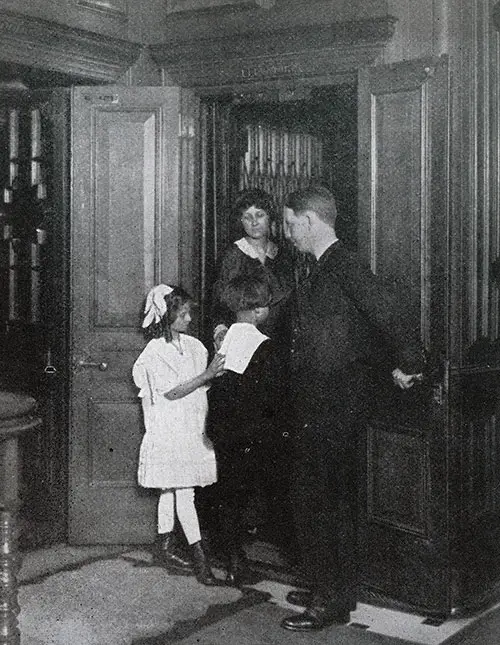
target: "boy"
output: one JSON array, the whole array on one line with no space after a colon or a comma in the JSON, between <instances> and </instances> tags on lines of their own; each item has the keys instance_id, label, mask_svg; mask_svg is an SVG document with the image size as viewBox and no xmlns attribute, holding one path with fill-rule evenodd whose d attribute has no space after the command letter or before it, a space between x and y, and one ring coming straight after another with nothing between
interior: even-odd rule
<instances>
[{"instance_id":1,"label":"boy","mask_svg":"<svg viewBox=\"0 0 500 645\"><path fill-rule=\"evenodd\" d=\"M239 276L230 281L222 293L222 301L235 315L236 321L229 329L218 351L225 356L224 374L213 381L209 394L209 412L208 431L216 452L218 466L217 503L221 514L222 544L229 562L226 582L236 586L244 582L247 574L243 548L243 514L250 497L256 490L266 470L266 463L272 451L272 445L276 443L278 406L281 399L278 391L280 378L271 340L257 329L268 318L271 295L267 283L255 276Z\"/></svg>"}]
</instances>

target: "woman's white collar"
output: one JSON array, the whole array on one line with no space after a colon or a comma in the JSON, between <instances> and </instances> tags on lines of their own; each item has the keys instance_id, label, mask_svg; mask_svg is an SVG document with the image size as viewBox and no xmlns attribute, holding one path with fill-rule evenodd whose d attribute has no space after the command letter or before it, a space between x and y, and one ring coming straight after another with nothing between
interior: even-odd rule
<instances>
[{"instance_id":1,"label":"woman's white collar","mask_svg":"<svg viewBox=\"0 0 500 645\"><path fill-rule=\"evenodd\" d=\"M244 237L234 242L242 252L248 256L254 259L260 259L258 254L256 250L248 241L248 240ZM278 252L278 248L276 244L269 239L267 246L265 256L271 259L274 259Z\"/></svg>"}]
</instances>

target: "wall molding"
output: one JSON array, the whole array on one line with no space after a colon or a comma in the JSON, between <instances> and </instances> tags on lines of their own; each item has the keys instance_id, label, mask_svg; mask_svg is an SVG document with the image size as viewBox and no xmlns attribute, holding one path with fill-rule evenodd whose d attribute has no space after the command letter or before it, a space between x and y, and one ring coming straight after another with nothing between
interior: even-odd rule
<instances>
[{"instance_id":1,"label":"wall molding","mask_svg":"<svg viewBox=\"0 0 500 645\"><path fill-rule=\"evenodd\" d=\"M218 88L229 87L233 88L256 83L346 75L351 74L354 79L359 68L374 63L394 33L396 19L390 16L380 18L329 24L324 26L312 25L261 33L227 36L203 40L174 42L151 46L150 50L153 60L164 69L173 83L203 91Z\"/></svg>"},{"instance_id":2,"label":"wall molding","mask_svg":"<svg viewBox=\"0 0 500 645\"><path fill-rule=\"evenodd\" d=\"M0 61L44 69L98 82L116 82L138 58L142 49L142 45L69 27L52 22L8 11L1 11L0 16Z\"/></svg>"},{"instance_id":3,"label":"wall molding","mask_svg":"<svg viewBox=\"0 0 500 645\"><path fill-rule=\"evenodd\" d=\"M166 13L169 14L181 13L212 10L218 10L222 9L237 10L242 7L255 7L260 5L259 0L166 0Z\"/></svg>"}]
</instances>

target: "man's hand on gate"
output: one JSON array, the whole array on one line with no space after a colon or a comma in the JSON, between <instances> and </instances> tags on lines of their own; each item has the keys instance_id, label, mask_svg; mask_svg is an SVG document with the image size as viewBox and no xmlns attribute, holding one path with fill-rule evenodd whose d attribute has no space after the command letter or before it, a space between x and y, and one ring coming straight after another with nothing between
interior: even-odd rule
<instances>
[{"instance_id":1,"label":"man's hand on gate","mask_svg":"<svg viewBox=\"0 0 500 645\"><path fill-rule=\"evenodd\" d=\"M392 375L394 384L400 388L406 390L412 387L415 383L423 381L423 374L406 374L398 368L393 370Z\"/></svg>"}]
</instances>

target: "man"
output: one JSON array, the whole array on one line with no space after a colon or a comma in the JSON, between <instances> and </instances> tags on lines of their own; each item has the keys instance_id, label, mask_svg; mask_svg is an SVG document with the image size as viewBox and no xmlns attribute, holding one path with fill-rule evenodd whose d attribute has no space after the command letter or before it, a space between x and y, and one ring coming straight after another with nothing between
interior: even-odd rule
<instances>
[{"instance_id":1,"label":"man","mask_svg":"<svg viewBox=\"0 0 500 645\"><path fill-rule=\"evenodd\" d=\"M305 572L312 586L307 592L293 591L288 596L289 601L306 607L305 612L284 619L281 626L292 631L309 631L349 622L349 614L356 606L357 436L367 419L376 376L386 365L387 373L400 388L407 389L420 379L423 366L423 351L417 333L406 327L403 316L398 315L392 298L376 276L342 245L335 233L336 206L334 197L326 188L316 187L291 194L286 201L284 212L285 235L298 250L313 255L316 261L307 279L297 288L293 318L291 403L295 457L292 497L297 534Z\"/></svg>"}]
</instances>

